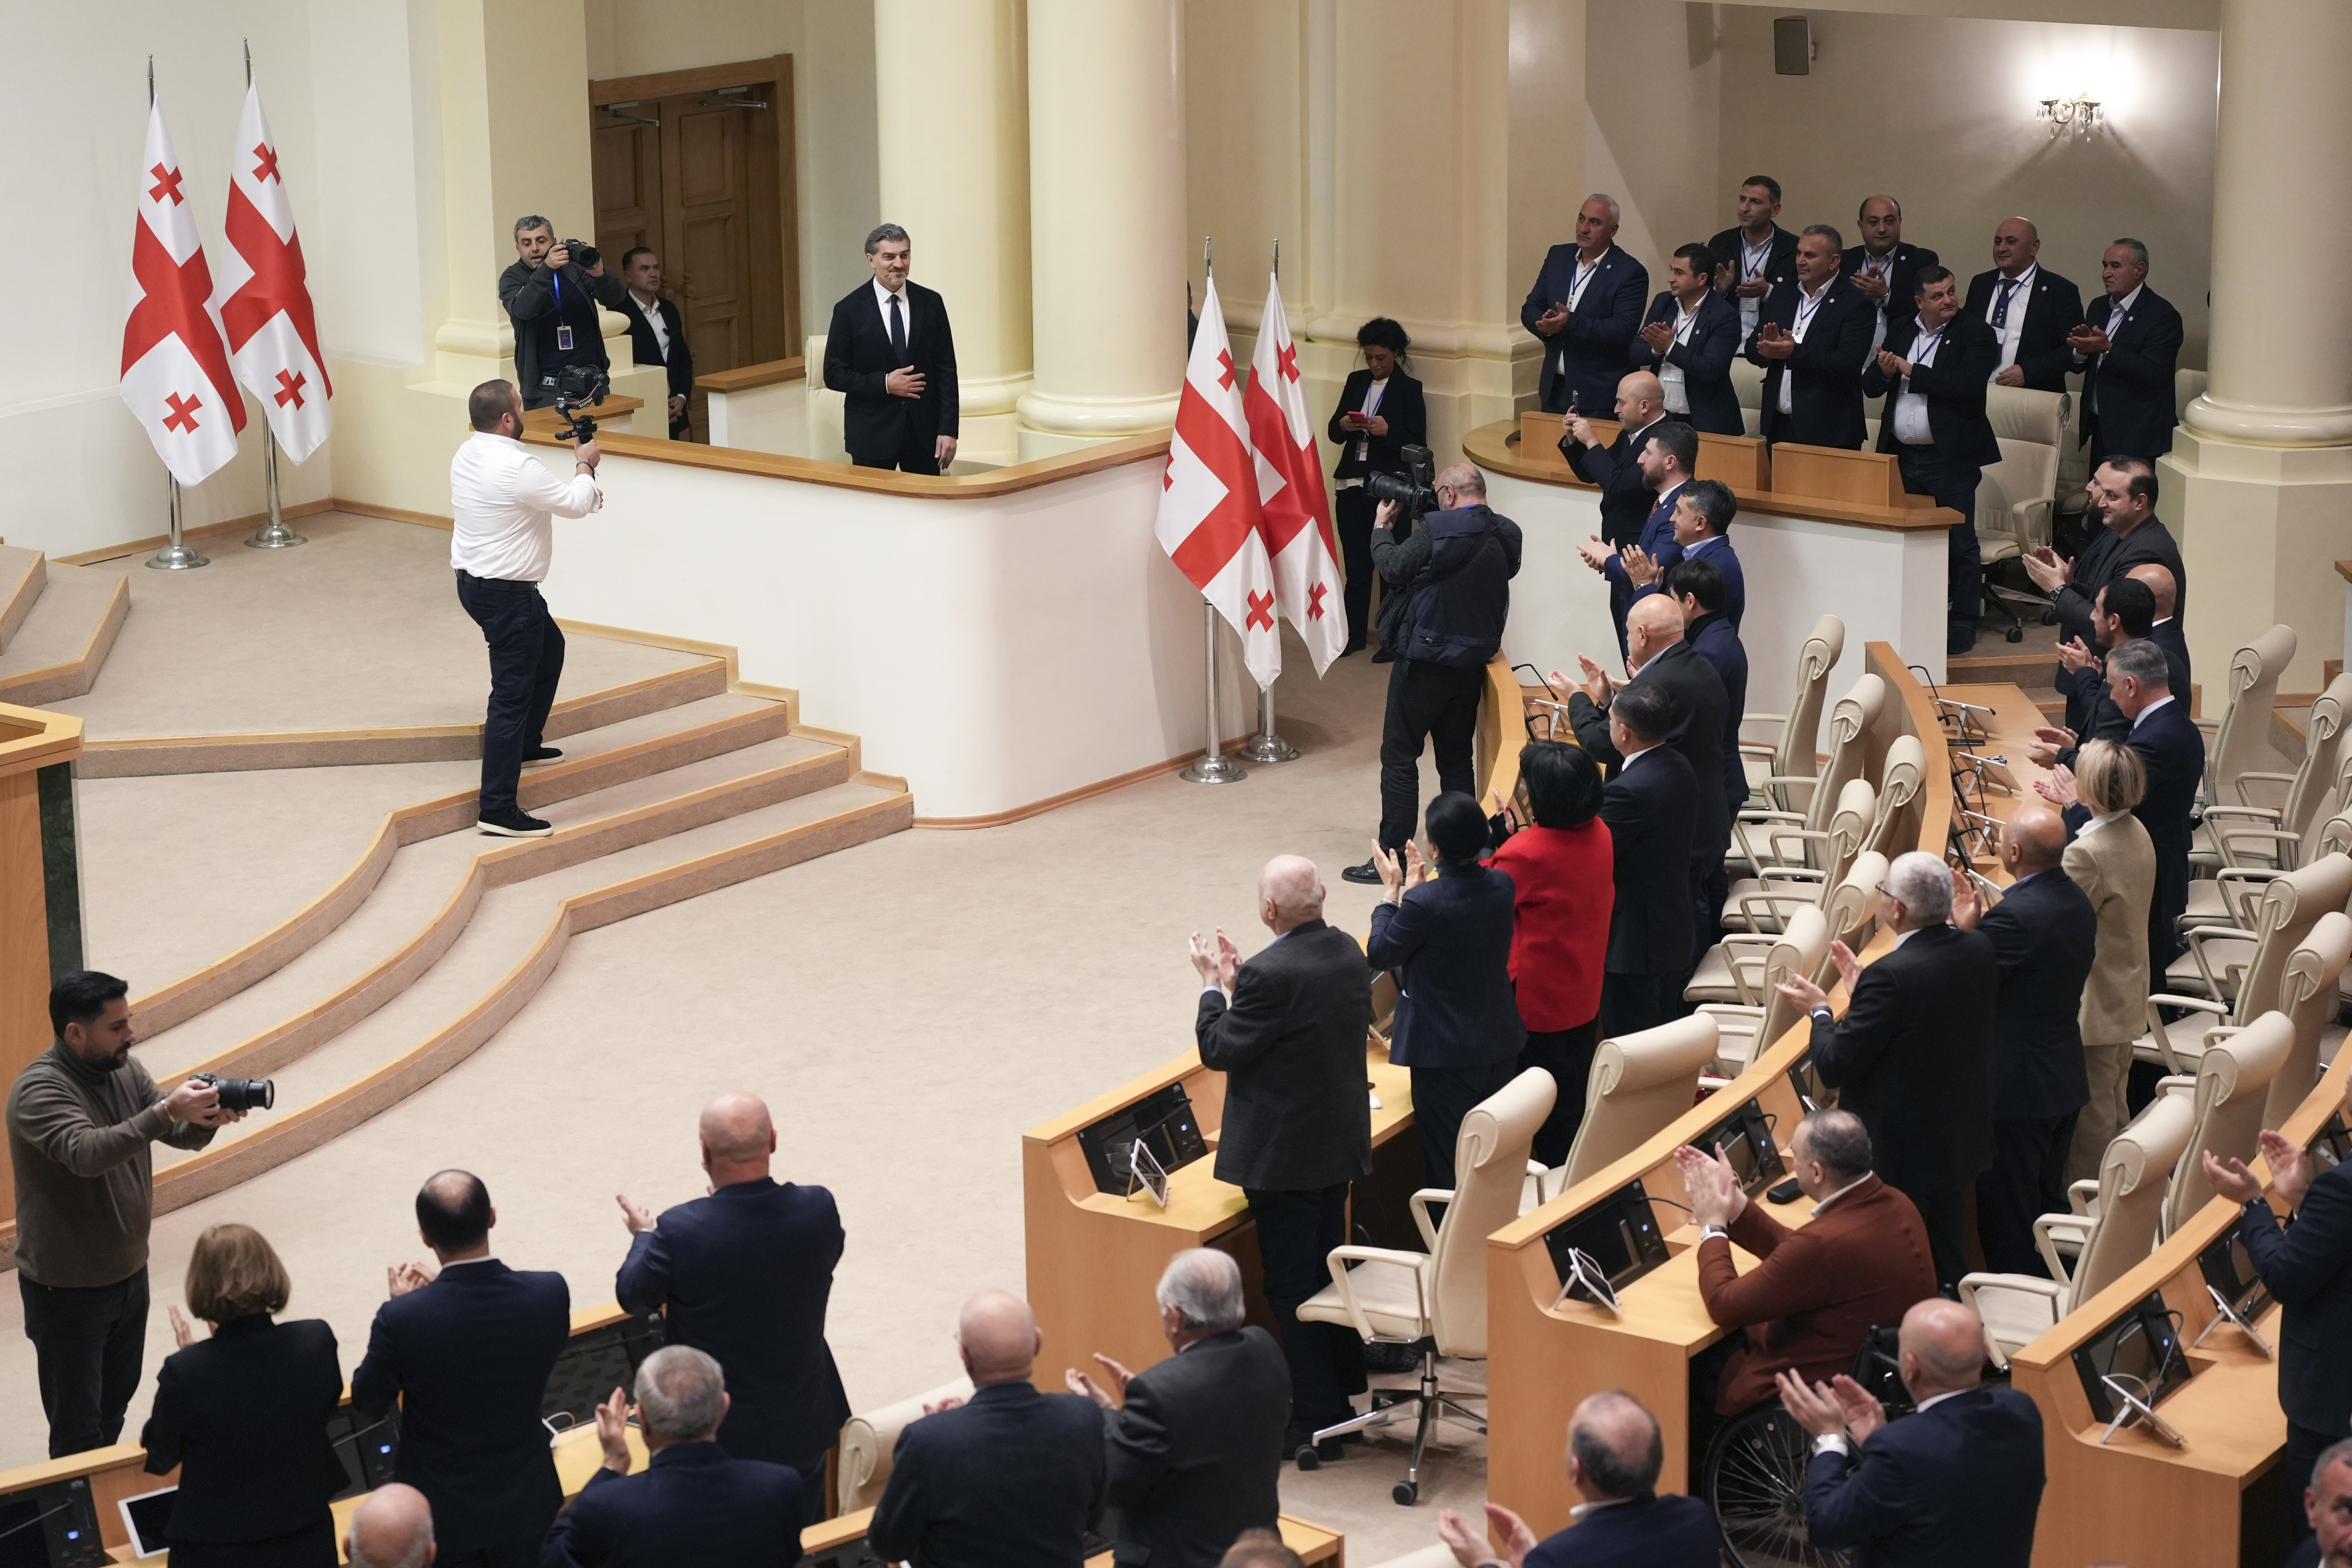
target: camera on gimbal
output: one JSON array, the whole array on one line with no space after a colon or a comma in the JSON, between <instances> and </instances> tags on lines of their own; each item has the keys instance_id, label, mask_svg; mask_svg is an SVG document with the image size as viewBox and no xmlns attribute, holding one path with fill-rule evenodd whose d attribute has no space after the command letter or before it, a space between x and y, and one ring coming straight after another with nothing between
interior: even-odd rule
<instances>
[{"instance_id":1,"label":"camera on gimbal","mask_svg":"<svg viewBox=\"0 0 2352 1568\"><path fill-rule=\"evenodd\" d=\"M1433 457L1429 447L1418 445L1406 445L1399 452L1408 472L1404 476L1378 472L1367 474L1363 488L1375 501L1395 501L1405 509L1409 522L1417 527L1425 513L1439 509L1433 487Z\"/></svg>"},{"instance_id":2,"label":"camera on gimbal","mask_svg":"<svg viewBox=\"0 0 2352 1568\"><path fill-rule=\"evenodd\" d=\"M595 439L598 428L597 421L584 412L575 414L574 409L586 409L602 402L609 388L609 376L604 368L588 363L565 365L555 373L555 407L566 428L557 437L583 443Z\"/></svg>"}]
</instances>

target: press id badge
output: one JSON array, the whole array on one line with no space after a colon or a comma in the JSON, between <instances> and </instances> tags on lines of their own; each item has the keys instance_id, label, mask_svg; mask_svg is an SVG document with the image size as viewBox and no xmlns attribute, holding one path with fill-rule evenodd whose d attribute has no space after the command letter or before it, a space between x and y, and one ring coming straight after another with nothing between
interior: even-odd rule
<instances>
[{"instance_id":1,"label":"press id badge","mask_svg":"<svg viewBox=\"0 0 2352 1568\"><path fill-rule=\"evenodd\" d=\"M570 353L574 349L573 328L567 324L559 324L556 335L556 346L559 352Z\"/></svg>"}]
</instances>

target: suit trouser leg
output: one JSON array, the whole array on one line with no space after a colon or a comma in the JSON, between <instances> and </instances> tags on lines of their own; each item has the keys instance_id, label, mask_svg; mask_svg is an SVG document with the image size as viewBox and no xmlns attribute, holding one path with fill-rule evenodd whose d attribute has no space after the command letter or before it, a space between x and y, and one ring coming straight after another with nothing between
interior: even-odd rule
<instances>
[{"instance_id":1,"label":"suit trouser leg","mask_svg":"<svg viewBox=\"0 0 2352 1568\"><path fill-rule=\"evenodd\" d=\"M1339 1424L1354 1414L1348 1396L1364 1388L1360 1338L1342 1325L1299 1321L1297 1308L1329 1283L1328 1253L1346 1241L1347 1184L1313 1191L1278 1192L1245 1189L1260 1249L1264 1288L1292 1374L1291 1428L1297 1433Z\"/></svg>"},{"instance_id":2,"label":"suit trouser leg","mask_svg":"<svg viewBox=\"0 0 2352 1568\"><path fill-rule=\"evenodd\" d=\"M1937 505L1957 510L1964 521L1948 531L1948 617L1954 627L1974 627L1981 614L1982 572L1980 545L1975 528L1975 499L1981 474L1978 468L1948 464L1933 447L1906 447L1898 452L1898 466L1906 492L1930 496Z\"/></svg>"},{"instance_id":3,"label":"suit trouser leg","mask_svg":"<svg viewBox=\"0 0 2352 1568\"><path fill-rule=\"evenodd\" d=\"M1433 753L1441 792L1475 795L1475 766L1474 750L1475 728L1485 685L1485 669L1442 667L1434 670L1443 689L1442 702L1431 724Z\"/></svg>"},{"instance_id":4,"label":"suit trouser leg","mask_svg":"<svg viewBox=\"0 0 2352 1568\"><path fill-rule=\"evenodd\" d=\"M1425 738L1433 740L1441 788L1470 793L1475 788L1472 743L1484 677L1483 669L1456 669L1423 661L1401 658L1392 665L1382 734L1381 787L1382 811L1378 837L1381 847L1394 852L1413 837L1419 819L1419 762Z\"/></svg>"},{"instance_id":5,"label":"suit trouser leg","mask_svg":"<svg viewBox=\"0 0 2352 1568\"><path fill-rule=\"evenodd\" d=\"M539 1568L542 1542L538 1535L484 1544L473 1544L454 1552L444 1551L434 1559L435 1568Z\"/></svg>"},{"instance_id":6,"label":"suit trouser leg","mask_svg":"<svg viewBox=\"0 0 2352 1568\"><path fill-rule=\"evenodd\" d=\"M1679 976L1672 974L1607 972L1604 976L1598 1023L1601 1039L1616 1038L1655 1026L1667 1021L1665 1010L1668 989Z\"/></svg>"},{"instance_id":7,"label":"suit trouser leg","mask_svg":"<svg viewBox=\"0 0 2352 1568\"><path fill-rule=\"evenodd\" d=\"M1924 1194L1903 1189L1919 1212L1927 1236L1939 1288L1953 1287L1967 1270L1964 1246L1965 1218L1965 1188L1956 1188L1946 1192Z\"/></svg>"},{"instance_id":8,"label":"suit trouser leg","mask_svg":"<svg viewBox=\"0 0 2352 1568\"><path fill-rule=\"evenodd\" d=\"M489 658L490 684L483 734L479 809L484 813L516 809L521 756L533 728L533 714L542 729L562 665L562 639L535 587L522 584L492 584L462 574L457 581L460 603L483 633ZM545 643L551 632L557 643L552 671L544 669Z\"/></svg>"},{"instance_id":9,"label":"suit trouser leg","mask_svg":"<svg viewBox=\"0 0 2352 1568\"><path fill-rule=\"evenodd\" d=\"M1370 494L1359 485L1338 490L1334 499L1336 529L1341 547L1344 571L1343 598L1348 616L1349 632L1346 647L1352 651L1365 647L1370 633L1370 591L1375 573L1370 553L1369 537L1376 507Z\"/></svg>"},{"instance_id":10,"label":"suit trouser leg","mask_svg":"<svg viewBox=\"0 0 2352 1568\"><path fill-rule=\"evenodd\" d=\"M18 1270L25 1332L36 1346L37 1384L49 1431L49 1456L58 1458L118 1442L127 1408L140 1384L149 1300L147 1270L143 1268L127 1279L107 1287L55 1288L40 1285Z\"/></svg>"},{"instance_id":11,"label":"suit trouser leg","mask_svg":"<svg viewBox=\"0 0 2352 1568\"><path fill-rule=\"evenodd\" d=\"M1425 1187L1452 1190L1456 1184L1455 1152L1460 1127L1468 1112L1507 1083L1517 1069L1515 1058L1462 1068L1410 1068L1414 1117L1423 1144Z\"/></svg>"},{"instance_id":12,"label":"suit trouser leg","mask_svg":"<svg viewBox=\"0 0 2352 1568\"><path fill-rule=\"evenodd\" d=\"M1988 1270L2030 1275L2047 1272L2033 1240L2033 1223L2041 1215L2065 1210L2063 1172L2079 1111L2057 1117L1995 1120L1993 1165L1977 1179L1978 1235Z\"/></svg>"},{"instance_id":13,"label":"suit trouser leg","mask_svg":"<svg viewBox=\"0 0 2352 1568\"><path fill-rule=\"evenodd\" d=\"M2189 868L2185 858L2170 866L2159 859L2149 914L2148 937L2152 990L2165 990L2164 972L2182 950L2177 929L2179 919L2185 910L2188 897Z\"/></svg>"},{"instance_id":14,"label":"suit trouser leg","mask_svg":"<svg viewBox=\"0 0 2352 1568\"><path fill-rule=\"evenodd\" d=\"M908 473L938 476L942 470L937 459L936 437L920 435L913 419L906 421L906 430L891 466Z\"/></svg>"},{"instance_id":15,"label":"suit trouser leg","mask_svg":"<svg viewBox=\"0 0 2352 1568\"><path fill-rule=\"evenodd\" d=\"M2084 1046L2090 1098L2075 1123L2063 1176L2066 1183L2096 1178L2105 1149L2129 1121L2126 1106L2126 1089L2133 1057L2130 1042Z\"/></svg>"},{"instance_id":16,"label":"suit trouser leg","mask_svg":"<svg viewBox=\"0 0 2352 1568\"><path fill-rule=\"evenodd\" d=\"M1516 1064L1518 1071L1539 1067L1553 1076L1558 1090L1553 1109L1533 1138L1532 1155L1549 1167L1563 1165L1583 1120L1589 1078L1600 1037L1599 1016L1583 1025L1560 1031L1530 1031Z\"/></svg>"},{"instance_id":17,"label":"suit trouser leg","mask_svg":"<svg viewBox=\"0 0 2352 1568\"><path fill-rule=\"evenodd\" d=\"M555 699L567 652L566 640L541 594L535 590L528 595L541 620L541 645L530 704L526 716L522 745L526 752L544 745L544 732Z\"/></svg>"}]
</instances>

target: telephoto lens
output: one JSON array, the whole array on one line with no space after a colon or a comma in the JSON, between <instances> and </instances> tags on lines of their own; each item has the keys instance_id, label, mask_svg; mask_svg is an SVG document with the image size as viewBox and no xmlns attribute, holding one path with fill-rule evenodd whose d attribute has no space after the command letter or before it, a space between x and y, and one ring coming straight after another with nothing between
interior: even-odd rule
<instances>
[{"instance_id":1,"label":"telephoto lens","mask_svg":"<svg viewBox=\"0 0 2352 1568\"><path fill-rule=\"evenodd\" d=\"M224 1110L237 1111L272 1108L274 1103L274 1080L229 1078L202 1072L190 1075L193 1079L211 1085L217 1091L218 1102Z\"/></svg>"}]
</instances>

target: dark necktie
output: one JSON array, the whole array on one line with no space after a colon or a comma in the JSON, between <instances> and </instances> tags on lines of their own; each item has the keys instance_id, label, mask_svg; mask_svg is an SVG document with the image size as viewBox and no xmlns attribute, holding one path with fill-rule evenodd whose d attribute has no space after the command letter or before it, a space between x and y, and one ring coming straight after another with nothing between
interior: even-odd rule
<instances>
[{"instance_id":1,"label":"dark necktie","mask_svg":"<svg viewBox=\"0 0 2352 1568\"><path fill-rule=\"evenodd\" d=\"M888 299L889 311L888 331L896 359L901 366L907 363L906 340L900 298L895 292Z\"/></svg>"},{"instance_id":2,"label":"dark necktie","mask_svg":"<svg viewBox=\"0 0 2352 1568\"><path fill-rule=\"evenodd\" d=\"M2012 295L2019 283L2017 279L2002 279L1999 285L2000 291L1989 323L1993 330L2000 331L2004 330Z\"/></svg>"}]
</instances>

